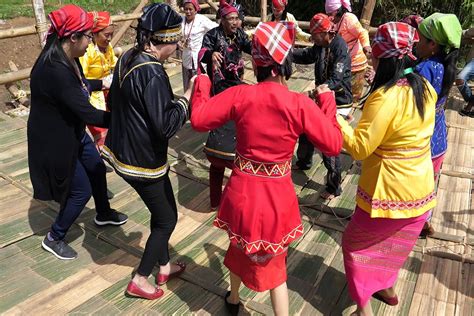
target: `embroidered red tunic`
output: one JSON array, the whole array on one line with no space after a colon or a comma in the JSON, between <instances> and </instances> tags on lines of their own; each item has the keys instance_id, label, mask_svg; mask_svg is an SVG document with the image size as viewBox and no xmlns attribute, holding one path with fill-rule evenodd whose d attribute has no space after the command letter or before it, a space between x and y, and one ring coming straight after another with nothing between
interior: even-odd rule
<instances>
[{"instance_id":1,"label":"embroidered red tunic","mask_svg":"<svg viewBox=\"0 0 474 316\"><path fill-rule=\"evenodd\" d=\"M214 225L228 232L231 243L243 249L247 255L263 251L272 254L280 253L285 250L288 244L303 234L303 229L298 204L291 177L291 160L298 137L304 133L318 149L327 155L332 156L339 154L342 144L342 137L339 126L335 118L336 107L333 92L324 93L320 97L320 108L306 96L290 91L283 85L272 82L264 82L253 85L241 85L230 88L210 99L211 82L207 76L199 76L196 80L192 101L191 122L194 129L202 132L215 129L231 119L235 122L237 130L236 160L232 174L223 193L221 203Z\"/></svg>"}]
</instances>

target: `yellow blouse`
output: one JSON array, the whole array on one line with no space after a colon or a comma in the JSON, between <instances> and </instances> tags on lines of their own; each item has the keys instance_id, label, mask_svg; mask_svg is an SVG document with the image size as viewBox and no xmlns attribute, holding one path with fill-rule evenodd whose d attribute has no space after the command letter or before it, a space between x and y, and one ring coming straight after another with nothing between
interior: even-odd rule
<instances>
[{"instance_id":1,"label":"yellow blouse","mask_svg":"<svg viewBox=\"0 0 474 316\"><path fill-rule=\"evenodd\" d=\"M112 46L109 44L105 53L102 53L94 43L90 43L84 55L80 59L84 74L87 79L102 79L108 75L112 74L117 61L117 58L114 53ZM90 101L93 106L101 110L106 110L106 105L103 91L94 91L91 95Z\"/></svg>"},{"instance_id":2,"label":"yellow blouse","mask_svg":"<svg viewBox=\"0 0 474 316\"><path fill-rule=\"evenodd\" d=\"M436 203L433 168L430 153L430 138L433 133L437 95L434 89L429 85L429 95L425 102L425 109L424 120L419 116L415 103L412 90L405 79L401 79L398 84L385 91L383 87L378 89L371 94L365 104L361 118L356 128L352 128L342 117L338 117L344 140L343 146L355 160L362 160L362 168L358 186L356 201L358 206L370 214L371 218L412 218L423 214L434 207Z\"/></svg>"}]
</instances>

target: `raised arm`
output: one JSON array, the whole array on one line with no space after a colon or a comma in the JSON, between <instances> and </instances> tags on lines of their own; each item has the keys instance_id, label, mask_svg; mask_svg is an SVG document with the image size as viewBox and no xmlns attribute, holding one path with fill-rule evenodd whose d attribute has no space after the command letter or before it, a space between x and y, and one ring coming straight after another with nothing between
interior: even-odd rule
<instances>
[{"instance_id":1,"label":"raised arm","mask_svg":"<svg viewBox=\"0 0 474 316\"><path fill-rule=\"evenodd\" d=\"M317 58L317 49L314 45L313 47L302 48L296 49L293 50L293 62L297 64L312 64L316 62Z\"/></svg>"},{"instance_id":2,"label":"raised arm","mask_svg":"<svg viewBox=\"0 0 474 316\"><path fill-rule=\"evenodd\" d=\"M199 75L195 81L193 94L191 103L192 107L191 113L191 124L194 129L200 132L208 131L217 128L233 118L233 104L230 100L238 100L238 94L240 90L239 86L229 88L210 99L211 81L207 75Z\"/></svg>"},{"instance_id":3,"label":"raised arm","mask_svg":"<svg viewBox=\"0 0 474 316\"><path fill-rule=\"evenodd\" d=\"M303 124L303 128L304 132L311 142L324 154L328 156L335 156L339 154L342 146L342 136L340 128L336 120L336 106L334 94L331 90L318 95L316 102L319 104L317 105L308 98L301 96L303 105L300 109L301 120Z\"/></svg>"},{"instance_id":4,"label":"raised arm","mask_svg":"<svg viewBox=\"0 0 474 316\"><path fill-rule=\"evenodd\" d=\"M182 97L175 101L172 94L170 94L168 89L169 83L164 75L155 75L148 84L145 90L144 97L146 109L151 122L152 128L159 139L168 140L179 130L189 117L188 102L186 98Z\"/></svg>"},{"instance_id":5,"label":"raised arm","mask_svg":"<svg viewBox=\"0 0 474 316\"><path fill-rule=\"evenodd\" d=\"M370 156L381 143L386 136L390 125L395 117L396 111L397 100L387 94L382 93L383 88L378 88L369 98L365 103L361 118L355 130L340 116L337 118L342 130L344 141L343 147L349 152L354 159L359 160L363 160Z\"/></svg>"}]
</instances>

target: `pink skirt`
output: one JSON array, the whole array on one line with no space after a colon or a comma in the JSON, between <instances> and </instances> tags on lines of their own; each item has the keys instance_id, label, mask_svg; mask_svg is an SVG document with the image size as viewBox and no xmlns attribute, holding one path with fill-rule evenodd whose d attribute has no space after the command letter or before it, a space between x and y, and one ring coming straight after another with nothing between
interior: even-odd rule
<instances>
[{"instance_id":1,"label":"pink skirt","mask_svg":"<svg viewBox=\"0 0 474 316\"><path fill-rule=\"evenodd\" d=\"M413 248L427 217L429 212L417 217L405 219L370 218L369 214L357 206L353 216L343 235L342 244L346 277L350 296L359 306L363 307L367 304L374 293L393 286L398 276L398 272L403 265Z\"/></svg>"}]
</instances>

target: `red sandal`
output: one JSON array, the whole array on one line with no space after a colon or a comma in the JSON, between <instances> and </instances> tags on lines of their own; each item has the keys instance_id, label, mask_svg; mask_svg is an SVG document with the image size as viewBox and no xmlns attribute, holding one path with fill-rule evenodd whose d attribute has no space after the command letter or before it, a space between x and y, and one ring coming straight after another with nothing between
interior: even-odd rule
<instances>
[{"instance_id":1,"label":"red sandal","mask_svg":"<svg viewBox=\"0 0 474 316\"><path fill-rule=\"evenodd\" d=\"M163 296L164 292L163 290L157 287L156 287L154 292L150 293L146 292L137 285L132 281L130 281L127 287L126 292L128 295L135 297L151 300L157 299Z\"/></svg>"},{"instance_id":2,"label":"red sandal","mask_svg":"<svg viewBox=\"0 0 474 316\"><path fill-rule=\"evenodd\" d=\"M169 279L178 276L184 272L186 267L186 264L181 262L174 263L180 267L180 269L174 272L169 274L169 275L158 273L156 277L156 283L161 286L168 282Z\"/></svg>"}]
</instances>

